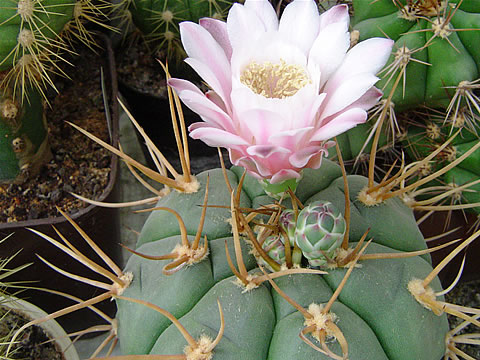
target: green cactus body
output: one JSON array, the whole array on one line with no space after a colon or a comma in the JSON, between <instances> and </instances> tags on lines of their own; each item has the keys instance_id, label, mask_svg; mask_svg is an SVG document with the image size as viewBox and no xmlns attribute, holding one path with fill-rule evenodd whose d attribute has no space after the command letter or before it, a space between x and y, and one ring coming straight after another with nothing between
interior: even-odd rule
<instances>
[{"instance_id":1,"label":"green cactus body","mask_svg":"<svg viewBox=\"0 0 480 360\"><path fill-rule=\"evenodd\" d=\"M392 99L398 110L414 107L427 102L430 106L445 106L449 102L454 90L448 92L445 87L458 86L461 81L473 81L479 77L480 61L480 50L478 46L480 41L480 3L476 0L464 0L455 11L454 8L459 1L423 0L418 1L404 0L395 1L387 0L372 1L354 0L354 28L359 31L361 40L373 37L388 37L395 40L395 46L387 67L399 58L404 47L413 52L406 68L405 90L401 82L396 90ZM376 86L385 88L385 94L390 94L394 79L386 84L390 75L383 73L383 80ZM453 13L449 24L435 34L435 25L447 18Z\"/></svg>"},{"instance_id":2,"label":"green cactus body","mask_svg":"<svg viewBox=\"0 0 480 360\"><path fill-rule=\"evenodd\" d=\"M10 96L0 96L0 182L21 182L23 178L27 173L36 171L35 167L37 167L50 157L50 150L48 146L46 125L44 117L43 106L43 101L40 93L32 88L27 92L28 100L21 104L20 100L14 101Z\"/></svg>"},{"instance_id":3,"label":"green cactus body","mask_svg":"<svg viewBox=\"0 0 480 360\"><path fill-rule=\"evenodd\" d=\"M305 318L283 298L267 282L248 292L236 283L226 259L225 243L231 254L235 254L230 221L230 195L220 170L216 169L197 175L202 188L197 193L187 195L174 192L159 201L158 206L173 208L181 215L191 240L196 233L201 212L207 175L209 179L209 204L226 206L209 207L203 233L208 238L209 254L202 262L187 266L170 276L163 275L162 269L170 260L151 261L137 256L131 257L124 271L133 273L133 280L123 296L146 300L172 313L196 339L203 334L215 338L221 323L216 299L220 302L225 318L225 333L213 352L213 360L248 360L329 359L304 343L298 335L305 326ZM423 278L432 270L428 256L401 259L364 261L354 270L332 309L338 326L344 334L349 346L349 359L399 359L437 360L443 357L448 326L446 315L437 316L418 303L407 289L408 282L414 278ZM426 245L410 209L396 198L374 207L364 207L357 199L357 194L367 183L366 177L348 176L352 204L351 215L350 241L357 242L369 228L369 237L374 239L367 249L366 253L389 253L425 249ZM125 300L117 299L120 343L125 354L181 354L187 343L167 318L149 308ZM325 159L320 170L305 169L295 194L304 205L320 200L331 202L342 214L345 207L343 181L339 165ZM329 270L328 275L306 274L295 274L274 279L278 286L304 308L327 303L347 270L342 268ZM180 240L177 219L168 211L154 211L148 219L139 238L137 250L145 254L156 255L169 253ZM273 203L256 180L248 176L243 185L240 207L255 207ZM251 275L259 272L255 259L249 252L248 244L242 240L242 252L246 268ZM228 175L232 188L236 188L244 169L232 168ZM336 353L341 353L340 347L334 339L327 345ZM436 292L442 287L436 278L432 285ZM232 261L236 265L236 257L232 255Z\"/></svg>"},{"instance_id":4,"label":"green cactus body","mask_svg":"<svg viewBox=\"0 0 480 360\"><path fill-rule=\"evenodd\" d=\"M410 158L414 161L422 159L429 155L443 144L458 128L451 131L451 127L438 123L431 122L422 127L413 125L408 128L408 135L404 144ZM480 179L480 150L476 150L460 163L437 179L424 185L424 187L446 185L452 188L460 186L474 181ZM426 176L448 165L471 149L479 140L478 135L473 133L468 128L463 128L453 141L431 161L422 175ZM451 201L457 204L472 204L480 202L480 184L476 184L461 192L455 195ZM476 207L471 210L480 214L480 207ZM477 131L480 131L477 125ZM436 195L439 193L435 193L431 195Z\"/></svg>"},{"instance_id":5,"label":"green cactus body","mask_svg":"<svg viewBox=\"0 0 480 360\"><path fill-rule=\"evenodd\" d=\"M151 42L160 49L167 50L168 56L177 60L183 60L186 55L181 44L178 24L183 21L191 21L197 23L200 18L207 17L222 19L224 15L233 2L224 0L163 0L159 1L153 0L131 0L128 9L130 11L133 22L145 37L147 41Z\"/></svg>"},{"instance_id":6,"label":"green cactus body","mask_svg":"<svg viewBox=\"0 0 480 360\"><path fill-rule=\"evenodd\" d=\"M47 48L55 48L55 42L58 47L58 39L59 35L66 25L74 16L75 0L0 0L0 71L6 70L17 64L24 55L32 55L37 56L41 53L48 53ZM24 59L21 61L29 61Z\"/></svg>"}]
</instances>

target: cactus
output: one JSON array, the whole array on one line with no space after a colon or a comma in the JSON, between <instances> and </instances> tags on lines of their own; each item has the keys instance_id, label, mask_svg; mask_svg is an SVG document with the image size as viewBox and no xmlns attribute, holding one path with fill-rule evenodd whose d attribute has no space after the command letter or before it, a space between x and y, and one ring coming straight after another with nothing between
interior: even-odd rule
<instances>
[{"instance_id":1,"label":"cactus","mask_svg":"<svg viewBox=\"0 0 480 360\"><path fill-rule=\"evenodd\" d=\"M392 100L397 110L412 108L425 103L432 107L446 107L453 95L452 87L458 88L470 84L479 78L480 56L478 45L480 41L480 3L475 0L453 1L431 0L401 0L397 1L387 0L372 1L354 0L354 29L358 30L361 40L378 36L388 37L395 40L395 47L379 86L385 90L385 94L389 94L392 88L397 69L403 74L403 83L396 88Z\"/></svg>"},{"instance_id":2,"label":"cactus","mask_svg":"<svg viewBox=\"0 0 480 360\"><path fill-rule=\"evenodd\" d=\"M272 288L264 285L249 291L235 284L226 258L225 241L231 253L234 248L228 209L208 208L203 233L208 239L209 255L202 261L182 269L171 276L161 273L168 260L154 261L135 256L130 258L125 271L133 273L133 281L122 295L150 302L170 312L198 337L202 333L214 337L220 322L216 302L218 298L225 315L225 335L215 349L213 359L267 359L325 358L299 339L305 319ZM349 359L439 359L445 351L444 339L448 329L447 317L435 315L417 302L406 288L412 279L425 277L431 269L428 256L404 259L365 261L360 268L354 269L332 310L347 341ZM369 236L374 239L367 249L367 253L393 253L425 249L426 245L415 223L412 212L397 199L391 199L378 206L366 207L357 201L357 194L366 184L366 178L359 176L349 176L350 198L357 210L351 214L350 239L357 242L369 227ZM118 314L120 343L125 354L174 354L182 351L185 344L183 339L166 319L137 304L118 299ZM167 207L177 211L184 220L188 235L195 235L200 216L202 199L205 193L205 183L209 175L208 203L229 206L230 196L220 170L212 170L197 176L202 188L197 194L172 193L158 202L158 207ZM306 170L295 195L307 205L320 199L331 202L343 213L345 208L341 171L338 165L325 160L320 170ZM276 280L278 286L303 306L313 303L326 303L344 276L346 268L334 268L327 275L303 274L290 275ZM171 213L159 210L150 215L139 238L137 252L156 256L172 249L179 240L177 220ZM257 182L246 176L239 205L243 208L265 206L273 202ZM252 274L259 273L254 257L246 255L248 248L242 244L246 269ZM227 174L232 187L236 187L243 169L234 168ZM341 352L338 343L329 344L335 353ZM441 285L435 280L433 287L438 291Z\"/></svg>"},{"instance_id":3,"label":"cactus","mask_svg":"<svg viewBox=\"0 0 480 360\"><path fill-rule=\"evenodd\" d=\"M54 87L53 74L68 76L57 63L64 61L68 62L64 57L69 54L75 54L71 44L75 38L92 47L94 43L92 34L84 27L87 20L99 23L107 18L103 11L108 11L108 5L95 5L89 0L2 0L0 5L0 97L2 112L0 116L1 140L1 149L0 182L21 182L27 175L31 176L38 172L49 154L47 131L42 99L46 99L46 88ZM12 118L12 111L17 114Z\"/></svg>"},{"instance_id":4,"label":"cactus","mask_svg":"<svg viewBox=\"0 0 480 360\"><path fill-rule=\"evenodd\" d=\"M40 93L31 87L27 95L29 100L22 103L18 96L15 100L12 94L8 95L0 96L0 165L0 182L9 181L20 182L27 178L30 173L34 173L38 171L38 167L50 158L51 154L47 142L47 136L45 120L43 109L43 100Z\"/></svg>"},{"instance_id":5,"label":"cactus","mask_svg":"<svg viewBox=\"0 0 480 360\"><path fill-rule=\"evenodd\" d=\"M418 175L421 177L425 177L447 166L463 155L478 143L478 134L471 131L463 126L453 127L433 119L423 124L411 124L408 128L408 134L404 141L404 146L412 161L418 161L437 149L453 136L453 132L459 131L448 146L443 149L432 161L424 166ZM444 189L425 193L423 197L432 197L448 190L453 191L449 205L460 205L464 208L469 208L476 213L480 213L480 200L478 180L480 176L480 151L476 150L462 162L448 171L440 177L426 184L424 188L429 187L442 186ZM462 186L467 187L462 190Z\"/></svg>"},{"instance_id":6,"label":"cactus","mask_svg":"<svg viewBox=\"0 0 480 360\"><path fill-rule=\"evenodd\" d=\"M204 17L210 17L218 19L224 19L226 13L233 2L229 0L164 0L160 1L142 0L129 0L124 3L125 9L120 11L123 21L130 21L141 33L154 51L162 58L166 57L171 60L174 60L173 65L184 59L186 55L181 42L178 24L183 21L190 21L197 22Z\"/></svg>"}]
</instances>

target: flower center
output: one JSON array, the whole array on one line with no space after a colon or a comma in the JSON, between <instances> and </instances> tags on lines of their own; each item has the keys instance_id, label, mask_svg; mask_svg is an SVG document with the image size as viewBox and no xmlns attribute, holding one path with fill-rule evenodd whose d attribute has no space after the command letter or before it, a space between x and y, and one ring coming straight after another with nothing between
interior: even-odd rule
<instances>
[{"instance_id":1,"label":"flower center","mask_svg":"<svg viewBox=\"0 0 480 360\"><path fill-rule=\"evenodd\" d=\"M277 98L281 99L292 96L298 92L302 88L310 82L308 75L301 66L294 64L286 64L285 60L280 60L280 63L265 62L261 64L253 61L244 69L239 80L254 92L267 98Z\"/></svg>"}]
</instances>

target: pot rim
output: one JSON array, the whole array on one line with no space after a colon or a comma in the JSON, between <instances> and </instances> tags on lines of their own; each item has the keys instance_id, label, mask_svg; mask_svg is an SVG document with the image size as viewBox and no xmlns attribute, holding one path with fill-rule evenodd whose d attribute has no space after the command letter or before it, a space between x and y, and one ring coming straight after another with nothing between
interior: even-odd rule
<instances>
[{"instance_id":1,"label":"pot rim","mask_svg":"<svg viewBox=\"0 0 480 360\"><path fill-rule=\"evenodd\" d=\"M51 319L38 325L46 332L47 336L55 340L57 346L64 356L65 360L80 360L79 356L70 338L62 327L58 323L55 319ZM6 296L0 294L0 306L17 311L28 318L37 319L44 317L48 315L44 310L29 302L10 295Z\"/></svg>"}]
</instances>

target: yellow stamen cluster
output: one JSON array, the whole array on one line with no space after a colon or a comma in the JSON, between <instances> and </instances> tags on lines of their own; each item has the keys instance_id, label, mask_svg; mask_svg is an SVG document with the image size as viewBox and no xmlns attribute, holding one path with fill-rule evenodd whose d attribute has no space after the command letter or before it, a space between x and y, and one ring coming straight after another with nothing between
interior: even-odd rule
<instances>
[{"instance_id":1,"label":"yellow stamen cluster","mask_svg":"<svg viewBox=\"0 0 480 360\"><path fill-rule=\"evenodd\" d=\"M267 98L276 98L281 99L295 95L299 90L311 82L306 72L300 65L294 64L287 64L284 60L280 60L280 63L263 62L262 64L252 61L243 71L240 78L241 82L250 88L254 92Z\"/></svg>"}]
</instances>

